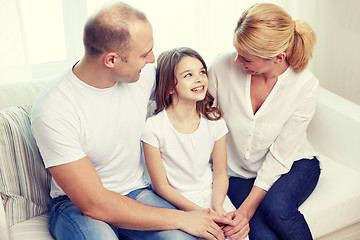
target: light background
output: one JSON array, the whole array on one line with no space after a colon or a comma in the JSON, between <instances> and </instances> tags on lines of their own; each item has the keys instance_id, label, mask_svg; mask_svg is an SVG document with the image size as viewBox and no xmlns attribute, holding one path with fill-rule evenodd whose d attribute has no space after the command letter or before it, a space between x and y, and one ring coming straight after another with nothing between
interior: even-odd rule
<instances>
[{"instance_id":1,"label":"light background","mask_svg":"<svg viewBox=\"0 0 360 240\"><path fill-rule=\"evenodd\" d=\"M233 31L237 20L244 10L257 2L271 2L279 5L292 15L294 20L301 18L307 20L314 29L317 35L317 43L315 47L314 56L309 68L320 79L320 85L360 105L360 14L360 1L356 0L280 0L266 1L244 0L183 0L179 1L171 0L123 0L146 13L153 26L155 43L154 48L155 56L159 55L162 51L181 46L191 47L198 51L210 66L214 57L221 52L233 49L232 43ZM81 58L83 53L82 38L82 29L88 15L109 1L103 0L0 0L0 27L1 31L0 46L0 84L41 79L49 79L65 71Z\"/></svg>"}]
</instances>

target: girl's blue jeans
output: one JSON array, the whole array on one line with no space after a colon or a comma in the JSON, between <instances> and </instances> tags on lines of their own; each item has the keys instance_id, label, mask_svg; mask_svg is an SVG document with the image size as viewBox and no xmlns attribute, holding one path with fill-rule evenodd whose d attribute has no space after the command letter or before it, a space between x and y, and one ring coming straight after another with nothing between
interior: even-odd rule
<instances>
[{"instance_id":1,"label":"girl's blue jeans","mask_svg":"<svg viewBox=\"0 0 360 240\"><path fill-rule=\"evenodd\" d=\"M277 240L281 239L302 240L308 240L313 239L309 228L303 215L299 212L298 208L308 197L312 193L316 186L320 175L319 161L315 158L311 159L303 159L295 161L291 169L288 173L281 176L273 185L269 190L249 223L250 227L250 231L249 236L250 240ZM237 209L246 198L252 189L255 179L244 179L236 177L230 177L229 184L228 195Z\"/></svg>"},{"instance_id":2,"label":"girl's blue jeans","mask_svg":"<svg viewBox=\"0 0 360 240\"><path fill-rule=\"evenodd\" d=\"M195 240L196 238L180 230L154 231L142 231L123 229L115 227L101 221L85 217L77 207L72 202L67 196L60 196L51 200L50 205L49 230L54 238L58 240L70 240L74 239L79 240L109 240L126 239L159 240L164 239L185 240ZM151 189L146 188L135 190L126 195L127 196L144 204L157 207L176 209L175 207L154 193Z\"/></svg>"}]
</instances>

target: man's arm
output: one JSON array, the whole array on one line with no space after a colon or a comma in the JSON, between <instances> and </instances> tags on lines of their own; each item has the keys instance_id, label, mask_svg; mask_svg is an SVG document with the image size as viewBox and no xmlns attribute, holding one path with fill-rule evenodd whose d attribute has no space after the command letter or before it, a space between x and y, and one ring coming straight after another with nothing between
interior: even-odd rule
<instances>
[{"instance_id":1,"label":"man's arm","mask_svg":"<svg viewBox=\"0 0 360 240\"><path fill-rule=\"evenodd\" d=\"M223 233L221 229L214 221L225 224L233 224L228 218L222 218L207 211L185 212L162 208L157 208L145 205L129 198L108 190L104 188L100 179L95 169L87 157L85 157L77 161L61 165L50 167L49 170L56 182L73 202L82 212L85 216L103 221L118 227L139 230L162 230L179 229L195 236L202 237L209 239L224 239Z\"/></svg>"}]
</instances>

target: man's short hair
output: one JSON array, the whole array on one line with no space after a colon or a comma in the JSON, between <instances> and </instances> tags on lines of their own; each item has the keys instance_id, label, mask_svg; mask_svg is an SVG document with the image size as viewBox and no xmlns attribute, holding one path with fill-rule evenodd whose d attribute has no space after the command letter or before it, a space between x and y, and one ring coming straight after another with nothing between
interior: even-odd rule
<instances>
[{"instance_id":1,"label":"man's short hair","mask_svg":"<svg viewBox=\"0 0 360 240\"><path fill-rule=\"evenodd\" d=\"M129 30L129 25L137 21L148 21L144 13L122 2L118 2L118 3L105 7L92 17L90 17L85 25L84 30L83 40L86 56L95 57L106 52L115 52L120 56L123 61L127 61L127 56L130 48L131 38Z\"/></svg>"}]
</instances>

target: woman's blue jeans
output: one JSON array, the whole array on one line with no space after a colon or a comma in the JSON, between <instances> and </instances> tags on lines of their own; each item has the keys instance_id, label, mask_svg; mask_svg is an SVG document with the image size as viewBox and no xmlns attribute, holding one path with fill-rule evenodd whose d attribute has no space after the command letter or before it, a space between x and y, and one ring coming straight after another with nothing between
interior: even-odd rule
<instances>
[{"instance_id":1,"label":"woman's blue jeans","mask_svg":"<svg viewBox=\"0 0 360 240\"><path fill-rule=\"evenodd\" d=\"M111 240L124 239L159 240L164 239L185 240L195 240L196 238L180 230L154 231L142 231L123 229L115 227L101 221L85 217L81 212L72 202L67 196L60 196L51 200L50 205L49 230L54 238L58 240L74 240ZM154 193L151 189L146 188L132 191L127 196L137 201L147 205L158 207L175 209L175 207Z\"/></svg>"},{"instance_id":2,"label":"woman's blue jeans","mask_svg":"<svg viewBox=\"0 0 360 240\"><path fill-rule=\"evenodd\" d=\"M259 207L250 221L250 229L249 238L252 240L277 240L281 239L302 240L308 240L313 239L309 228L303 215L299 212L298 208L308 197L312 193L316 186L320 175L319 161L315 158L313 159L303 159L295 161L290 171L279 178L268 191ZM229 181L229 186L228 195L237 209L246 198L252 189L255 179L244 179L235 177L231 177Z\"/></svg>"}]
</instances>

